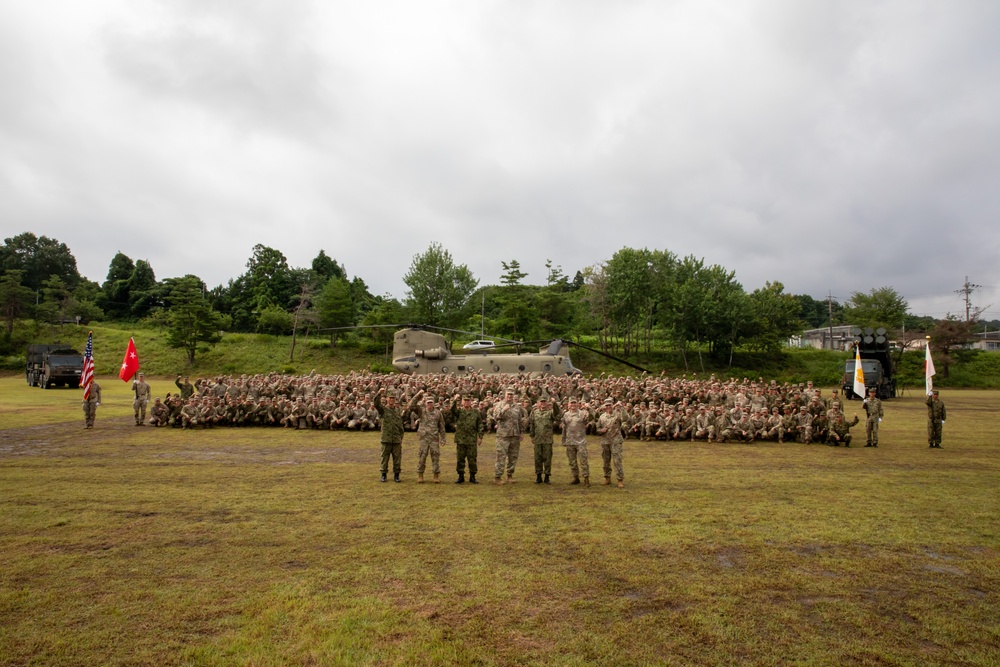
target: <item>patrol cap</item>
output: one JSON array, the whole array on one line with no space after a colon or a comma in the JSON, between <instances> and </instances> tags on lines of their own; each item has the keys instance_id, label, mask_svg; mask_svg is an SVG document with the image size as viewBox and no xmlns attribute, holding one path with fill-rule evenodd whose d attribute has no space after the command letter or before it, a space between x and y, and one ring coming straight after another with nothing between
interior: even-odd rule
<instances>
[{"instance_id":1,"label":"patrol cap","mask_svg":"<svg viewBox=\"0 0 1000 667\"><path fill-rule=\"evenodd\" d=\"M612 398L610 397L609 397L604 400L604 405L613 405L614 402Z\"/></svg>"}]
</instances>

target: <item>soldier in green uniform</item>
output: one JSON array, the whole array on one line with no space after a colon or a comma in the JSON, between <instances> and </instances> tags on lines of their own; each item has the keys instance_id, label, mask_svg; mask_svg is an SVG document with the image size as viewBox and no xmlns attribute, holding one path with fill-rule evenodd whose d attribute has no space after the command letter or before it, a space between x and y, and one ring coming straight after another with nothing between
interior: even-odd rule
<instances>
[{"instance_id":1,"label":"soldier in green uniform","mask_svg":"<svg viewBox=\"0 0 1000 667\"><path fill-rule=\"evenodd\" d=\"M427 457L430 453L432 465L433 483L440 483L440 450L446 438L446 430L443 412L435 407L434 397L427 396L422 403L420 399L424 397L425 393L422 389L411 401L408 408L417 412L419 417L418 438L419 442L418 459L418 483L423 483Z\"/></svg>"},{"instance_id":2,"label":"soldier in green uniform","mask_svg":"<svg viewBox=\"0 0 1000 667\"><path fill-rule=\"evenodd\" d=\"M572 476L571 484L580 484L582 473L584 487L589 487L589 461L587 447L586 434L589 417L588 411L580 409L576 398L570 398L568 410L564 412L561 420L562 428L562 443L565 447Z\"/></svg>"},{"instance_id":3,"label":"soldier in green uniform","mask_svg":"<svg viewBox=\"0 0 1000 667\"><path fill-rule=\"evenodd\" d=\"M386 483L387 477L389 457L392 456L394 481L400 483L402 448L404 429L401 412L397 404L397 395L395 390L380 389L376 395L374 403L380 417L381 427L381 481ZM384 393L386 397L386 405L382 404L381 399Z\"/></svg>"},{"instance_id":4,"label":"soldier in green uniform","mask_svg":"<svg viewBox=\"0 0 1000 667\"><path fill-rule=\"evenodd\" d=\"M93 428L96 417L97 408L101 402L101 388L97 381L92 381L89 397L83 401L82 405L85 418L85 429Z\"/></svg>"},{"instance_id":5,"label":"soldier in green uniform","mask_svg":"<svg viewBox=\"0 0 1000 667\"><path fill-rule=\"evenodd\" d=\"M597 432L601 437L602 456L605 485L611 485L612 463L613 462L619 488L624 488L623 448L622 424L623 418L621 411L615 409L613 398L608 397L603 403L603 412L598 419Z\"/></svg>"},{"instance_id":6,"label":"soldier in green uniform","mask_svg":"<svg viewBox=\"0 0 1000 667\"><path fill-rule=\"evenodd\" d=\"M180 390L182 399L185 400L191 397L194 393L194 388L189 381L189 377L184 377L182 383L182 378L179 374L175 380L175 384Z\"/></svg>"},{"instance_id":7,"label":"soldier in green uniform","mask_svg":"<svg viewBox=\"0 0 1000 667\"><path fill-rule=\"evenodd\" d=\"M554 426L555 422L561 418L561 412L557 404L553 404L550 408L547 396L543 395L539 399L536 407L529 413L529 432L534 446L536 483L550 483Z\"/></svg>"},{"instance_id":8,"label":"soldier in green uniform","mask_svg":"<svg viewBox=\"0 0 1000 667\"><path fill-rule=\"evenodd\" d=\"M933 390L926 400L926 404L928 408L928 439L930 448L942 448L941 443L943 427L946 417L946 411L944 403L940 400L938 390Z\"/></svg>"},{"instance_id":9,"label":"soldier in green uniform","mask_svg":"<svg viewBox=\"0 0 1000 667\"><path fill-rule=\"evenodd\" d=\"M151 396L151 390L150 385L144 380L144 374L140 372L133 384L132 388L135 396L133 404L136 426L141 426L145 424L147 407Z\"/></svg>"},{"instance_id":10,"label":"soldier in green uniform","mask_svg":"<svg viewBox=\"0 0 1000 667\"><path fill-rule=\"evenodd\" d=\"M860 422L857 413L852 422L846 422L842 412L837 411L830 424L826 439L827 444L833 446L840 446L842 442L846 447L850 447L852 436L848 430Z\"/></svg>"},{"instance_id":11,"label":"soldier in green uniform","mask_svg":"<svg viewBox=\"0 0 1000 667\"><path fill-rule=\"evenodd\" d=\"M881 402L874 390L870 389L867 393L864 403L864 408L867 416L866 423L866 447L878 447L878 439L879 425L883 417L883 407Z\"/></svg>"},{"instance_id":12,"label":"soldier in green uniform","mask_svg":"<svg viewBox=\"0 0 1000 667\"><path fill-rule=\"evenodd\" d=\"M450 410L451 418L455 426L455 439L457 458L456 469L458 477L456 483L464 483L466 462L468 460L469 482L473 484L478 483L476 477L478 470L477 460L478 456L478 448L481 444L485 430L485 424L481 411L472 406L471 397L467 394L461 398L461 403L459 407L459 395L455 394Z\"/></svg>"}]
</instances>

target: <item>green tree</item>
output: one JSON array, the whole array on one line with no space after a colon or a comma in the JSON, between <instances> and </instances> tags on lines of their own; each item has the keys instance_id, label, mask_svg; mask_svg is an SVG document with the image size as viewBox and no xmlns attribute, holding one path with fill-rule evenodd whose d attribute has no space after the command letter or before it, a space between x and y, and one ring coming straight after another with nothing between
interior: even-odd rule
<instances>
[{"instance_id":1,"label":"green tree","mask_svg":"<svg viewBox=\"0 0 1000 667\"><path fill-rule=\"evenodd\" d=\"M316 299L319 326L326 328L340 328L353 326L356 321L356 310L352 290L352 285L342 278L332 277L325 284ZM335 347L338 335L338 331L330 331L330 346Z\"/></svg>"},{"instance_id":2,"label":"green tree","mask_svg":"<svg viewBox=\"0 0 1000 667\"><path fill-rule=\"evenodd\" d=\"M414 256L409 269L402 279L408 288L404 306L414 320L424 324L456 328L465 318L470 296L479 284L466 265L456 265L450 253L438 243L432 243L425 252Z\"/></svg>"},{"instance_id":3,"label":"green tree","mask_svg":"<svg viewBox=\"0 0 1000 667\"><path fill-rule=\"evenodd\" d=\"M908 312L908 305L906 301L897 291L890 287L872 288L868 294L853 292L849 301L845 304L844 315L846 321L855 326L876 328L883 327L891 331L898 330L903 324Z\"/></svg>"},{"instance_id":4,"label":"green tree","mask_svg":"<svg viewBox=\"0 0 1000 667\"><path fill-rule=\"evenodd\" d=\"M54 275L59 276L70 289L74 288L81 280L77 267L76 259L65 244L45 236L38 237L28 231L13 237L6 238L0 249L0 270L18 270L22 272L21 279L24 286L36 292L41 289L42 283Z\"/></svg>"},{"instance_id":5,"label":"green tree","mask_svg":"<svg viewBox=\"0 0 1000 667\"><path fill-rule=\"evenodd\" d=\"M272 305L287 308L298 289L298 284L285 256L279 251L258 243L253 249L253 253L247 264L247 273L248 286L256 311L261 312L268 306Z\"/></svg>"},{"instance_id":6,"label":"green tree","mask_svg":"<svg viewBox=\"0 0 1000 667\"><path fill-rule=\"evenodd\" d=\"M70 290L62 279L56 275L52 275L49 279L43 282L42 293L42 298L36 310L36 317L40 320L51 323L60 323L68 319L73 319L70 313L73 304Z\"/></svg>"},{"instance_id":7,"label":"green tree","mask_svg":"<svg viewBox=\"0 0 1000 667\"><path fill-rule=\"evenodd\" d=\"M801 303L796 296L784 293L784 285L779 282L767 282L764 287L756 290L748 296L748 310L749 318L744 330L750 348L771 353L779 352L790 337L802 330L800 317Z\"/></svg>"},{"instance_id":8,"label":"green tree","mask_svg":"<svg viewBox=\"0 0 1000 667\"><path fill-rule=\"evenodd\" d=\"M132 319L138 320L148 315L152 309L162 304L157 300L157 282L154 271L147 260L137 260L133 270L127 281L126 289L129 306L129 314Z\"/></svg>"},{"instance_id":9,"label":"green tree","mask_svg":"<svg viewBox=\"0 0 1000 667\"><path fill-rule=\"evenodd\" d=\"M213 345L222 339L221 331L225 326L225 321L210 305L204 294L206 288L200 279L192 275L187 275L182 278L169 279L166 283L170 285L168 302L169 308L169 322L166 341L168 346L186 351L188 366L193 365L199 343Z\"/></svg>"},{"instance_id":10,"label":"green tree","mask_svg":"<svg viewBox=\"0 0 1000 667\"><path fill-rule=\"evenodd\" d=\"M336 260L331 258L321 249L316 257L312 260L311 269L320 283L324 283L331 278L335 278L346 279L346 271Z\"/></svg>"},{"instance_id":11,"label":"green tree","mask_svg":"<svg viewBox=\"0 0 1000 667\"><path fill-rule=\"evenodd\" d=\"M28 313L34 304L35 294L32 289L21 284L23 271L16 269L8 269L3 271L2 277L0 277L0 308L5 324L5 336L8 343L13 333L15 321L24 314Z\"/></svg>"},{"instance_id":12,"label":"green tree","mask_svg":"<svg viewBox=\"0 0 1000 667\"><path fill-rule=\"evenodd\" d=\"M122 320L130 316L129 281L136 269L132 259L120 251L115 254L110 263L106 279L102 286L98 304L110 320Z\"/></svg>"},{"instance_id":13,"label":"green tree","mask_svg":"<svg viewBox=\"0 0 1000 667\"><path fill-rule=\"evenodd\" d=\"M530 338L537 329L539 319L534 290L521 283L528 274L522 271L516 259L509 262L500 261L504 270L500 279L501 284L495 297L501 306L493 325L498 327L503 335L515 338Z\"/></svg>"},{"instance_id":14,"label":"green tree","mask_svg":"<svg viewBox=\"0 0 1000 667\"><path fill-rule=\"evenodd\" d=\"M275 305L268 305L259 312L257 322L257 332L275 335L286 335L291 333L293 325L293 316L285 310Z\"/></svg>"}]
</instances>

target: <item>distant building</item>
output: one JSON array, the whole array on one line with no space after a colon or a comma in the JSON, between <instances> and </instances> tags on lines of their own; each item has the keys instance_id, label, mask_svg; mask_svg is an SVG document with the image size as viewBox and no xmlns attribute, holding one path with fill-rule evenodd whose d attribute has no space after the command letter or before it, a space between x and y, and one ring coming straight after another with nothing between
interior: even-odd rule
<instances>
[{"instance_id":1,"label":"distant building","mask_svg":"<svg viewBox=\"0 0 1000 667\"><path fill-rule=\"evenodd\" d=\"M971 346L974 349L978 349L990 351L996 351L1000 350L1000 331L988 331L974 334L976 339Z\"/></svg>"},{"instance_id":2,"label":"distant building","mask_svg":"<svg viewBox=\"0 0 1000 667\"><path fill-rule=\"evenodd\" d=\"M853 325L841 325L832 327L825 327L803 331L801 335L792 337L789 341L789 347L810 347L816 349L825 349L843 351L853 348L854 338L851 331Z\"/></svg>"}]
</instances>

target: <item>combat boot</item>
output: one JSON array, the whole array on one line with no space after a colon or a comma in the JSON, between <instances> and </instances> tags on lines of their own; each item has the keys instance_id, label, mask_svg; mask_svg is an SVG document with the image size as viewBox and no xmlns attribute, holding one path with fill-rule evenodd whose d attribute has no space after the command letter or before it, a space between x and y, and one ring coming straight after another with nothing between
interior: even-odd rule
<instances>
[{"instance_id":1,"label":"combat boot","mask_svg":"<svg viewBox=\"0 0 1000 667\"><path fill-rule=\"evenodd\" d=\"M503 485L503 478L498 476L499 477L495 477L495 484L498 485Z\"/></svg>"},{"instance_id":2,"label":"combat boot","mask_svg":"<svg viewBox=\"0 0 1000 667\"><path fill-rule=\"evenodd\" d=\"M624 488L624 482L623 480L619 480L617 485L619 489Z\"/></svg>"},{"instance_id":3,"label":"combat boot","mask_svg":"<svg viewBox=\"0 0 1000 667\"><path fill-rule=\"evenodd\" d=\"M590 486L589 476L584 476L583 479L583 486L589 488Z\"/></svg>"},{"instance_id":4,"label":"combat boot","mask_svg":"<svg viewBox=\"0 0 1000 667\"><path fill-rule=\"evenodd\" d=\"M549 484L550 482L550 476L551 475L547 474L545 475L544 476L544 480L543 480L545 484Z\"/></svg>"},{"instance_id":5,"label":"combat boot","mask_svg":"<svg viewBox=\"0 0 1000 667\"><path fill-rule=\"evenodd\" d=\"M605 476L604 481L604 485L610 485L611 483L611 477L609 476Z\"/></svg>"},{"instance_id":6,"label":"combat boot","mask_svg":"<svg viewBox=\"0 0 1000 667\"><path fill-rule=\"evenodd\" d=\"M507 484L513 484L516 482L513 478L512 474L508 474L506 481Z\"/></svg>"},{"instance_id":7,"label":"combat boot","mask_svg":"<svg viewBox=\"0 0 1000 667\"><path fill-rule=\"evenodd\" d=\"M424 478L423 473L418 473L418 477L417 482L418 484L424 482Z\"/></svg>"},{"instance_id":8,"label":"combat boot","mask_svg":"<svg viewBox=\"0 0 1000 667\"><path fill-rule=\"evenodd\" d=\"M458 473L458 479L456 480L456 484L460 484L464 483L465 479L464 477L464 473ZM470 478L470 482L472 481Z\"/></svg>"},{"instance_id":9,"label":"combat boot","mask_svg":"<svg viewBox=\"0 0 1000 667\"><path fill-rule=\"evenodd\" d=\"M382 472L380 480L383 483L387 481L387 474Z\"/></svg>"},{"instance_id":10,"label":"combat boot","mask_svg":"<svg viewBox=\"0 0 1000 667\"><path fill-rule=\"evenodd\" d=\"M539 472L539 474L536 474L536 482L534 483L538 484L542 483L542 476Z\"/></svg>"},{"instance_id":11,"label":"combat boot","mask_svg":"<svg viewBox=\"0 0 1000 667\"><path fill-rule=\"evenodd\" d=\"M400 475L400 473L394 473L394 482L399 483L401 482Z\"/></svg>"},{"instance_id":12,"label":"combat boot","mask_svg":"<svg viewBox=\"0 0 1000 667\"><path fill-rule=\"evenodd\" d=\"M578 475L574 475L572 480L569 484L574 485L580 484L580 479Z\"/></svg>"},{"instance_id":13,"label":"combat boot","mask_svg":"<svg viewBox=\"0 0 1000 667\"><path fill-rule=\"evenodd\" d=\"M470 473L469 483L472 484L478 484L478 482L476 479L476 474L474 473Z\"/></svg>"},{"instance_id":14,"label":"combat boot","mask_svg":"<svg viewBox=\"0 0 1000 667\"><path fill-rule=\"evenodd\" d=\"M433 473L433 483L437 484L440 483L440 478L439 473L434 472L436 473Z\"/></svg>"}]
</instances>

